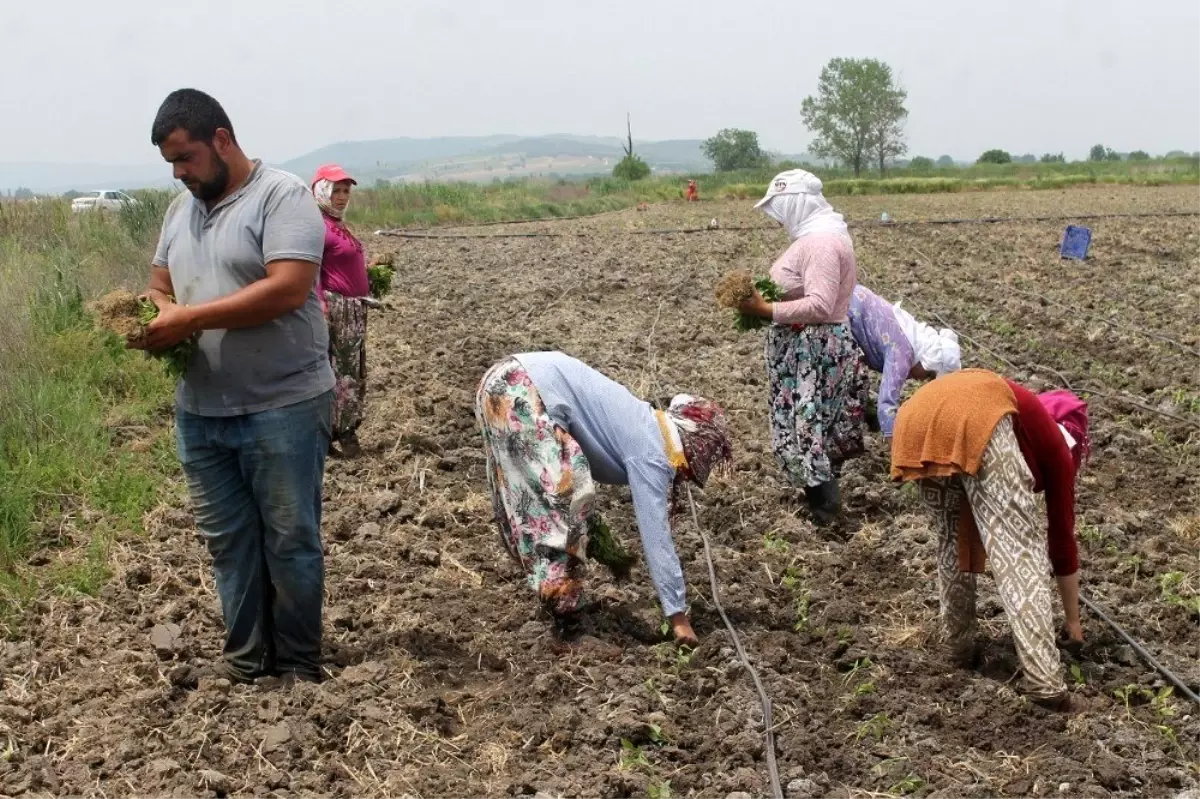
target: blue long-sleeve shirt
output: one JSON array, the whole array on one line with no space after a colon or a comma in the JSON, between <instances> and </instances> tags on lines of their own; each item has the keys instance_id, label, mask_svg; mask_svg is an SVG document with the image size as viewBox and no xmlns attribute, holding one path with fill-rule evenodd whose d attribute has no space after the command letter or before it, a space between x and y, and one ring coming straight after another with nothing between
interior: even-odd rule
<instances>
[{"instance_id":1,"label":"blue long-sleeve shirt","mask_svg":"<svg viewBox=\"0 0 1200 799\"><path fill-rule=\"evenodd\" d=\"M537 352L513 356L524 366L541 397L548 415L577 441L588 461L593 479L603 484L629 485L647 567L664 612L669 616L686 610L686 589L680 562L670 534L670 500L675 471L668 461L661 431L652 407L632 394L628 389L580 361L560 352Z\"/></svg>"},{"instance_id":2,"label":"blue long-sleeve shirt","mask_svg":"<svg viewBox=\"0 0 1200 799\"><path fill-rule=\"evenodd\" d=\"M917 360L911 344L900 328L891 304L861 285L857 285L853 291L848 315L853 337L864 354L869 365L874 371L883 373L878 393L877 414L881 432L891 438L904 384Z\"/></svg>"}]
</instances>

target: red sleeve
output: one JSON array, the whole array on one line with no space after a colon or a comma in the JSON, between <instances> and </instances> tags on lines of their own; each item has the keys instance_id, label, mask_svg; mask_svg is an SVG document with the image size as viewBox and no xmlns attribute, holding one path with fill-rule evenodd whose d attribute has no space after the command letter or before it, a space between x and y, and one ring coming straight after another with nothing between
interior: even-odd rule
<instances>
[{"instance_id":1,"label":"red sleeve","mask_svg":"<svg viewBox=\"0 0 1200 799\"><path fill-rule=\"evenodd\" d=\"M1054 574L1061 577L1073 574L1079 569L1078 549L1075 534L1075 467L1066 443L1056 422L1033 393L1018 384L1008 381L1016 399L1018 412L1017 418L1025 456L1033 473L1040 476L1046 499L1048 522L1048 542L1049 556Z\"/></svg>"}]
</instances>

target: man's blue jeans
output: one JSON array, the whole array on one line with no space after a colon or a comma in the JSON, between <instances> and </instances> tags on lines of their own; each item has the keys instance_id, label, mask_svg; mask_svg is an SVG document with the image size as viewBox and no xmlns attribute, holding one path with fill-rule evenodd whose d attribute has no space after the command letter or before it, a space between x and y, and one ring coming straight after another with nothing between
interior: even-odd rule
<instances>
[{"instance_id":1,"label":"man's blue jeans","mask_svg":"<svg viewBox=\"0 0 1200 799\"><path fill-rule=\"evenodd\" d=\"M319 678L324 570L320 530L323 472L331 434L332 391L313 399L272 410L232 417L205 417L177 410L178 449L199 529L211 555L226 628L224 658L238 676L247 680L264 675L293 673L300 677Z\"/></svg>"}]
</instances>

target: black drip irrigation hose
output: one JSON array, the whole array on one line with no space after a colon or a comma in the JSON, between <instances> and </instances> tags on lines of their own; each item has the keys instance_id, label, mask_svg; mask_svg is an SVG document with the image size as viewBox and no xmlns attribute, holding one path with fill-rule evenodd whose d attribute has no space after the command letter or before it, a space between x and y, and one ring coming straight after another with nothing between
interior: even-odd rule
<instances>
[{"instance_id":1,"label":"black drip irrigation hose","mask_svg":"<svg viewBox=\"0 0 1200 799\"><path fill-rule=\"evenodd\" d=\"M1200 211L1163 211L1161 212L1126 213L1084 214L1068 215L1060 214L1040 216L1008 217L956 218L921 220L901 220L848 222L848 227L893 227L977 224L1016 223L1059 221L1085 221L1109 219L1125 219L1200 216Z\"/></svg>"},{"instance_id":2,"label":"black drip irrigation hose","mask_svg":"<svg viewBox=\"0 0 1200 799\"><path fill-rule=\"evenodd\" d=\"M687 488L692 519L704 546L714 604L731 637L740 660L743 666L751 676L761 703L765 740L765 751L768 770L773 796L777 799L784 799L775 753L774 725L772 719L771 701L756 670L751 663L737 632L722 606L719 596L719 588L713 559L707 537L699 523L696 507L690 485Z\"/></svg>"},{"instance_id":3,"label":"black drip irrigation hose","mask_svg":"<svg viewBox=\"0 0 1200 799\"><path fill-rule=\"evenodd\" d=\"M1056 215L1022 217L997 217L872 221L851 221L846 224L852 228L892 228L928 226L1011 223L1026 223L1056 221L1084 221L1110 219L1125 219L1200 216L1200 211L1173 211L1165 212ZM414 239L469 239L492 238L585 237L595 234L589 230L571 233L541 231L524 233L462 234L415 232L402 229L376 230L374 235ZM752 225L730 226L710 225L706 227L633 230L619 231L632 235L667 235L718 232L770 231L779 229L773 225ZM588 216L535 219L521 219L504 222L481 223L476 226L564 221Z\"/></svg>"},{"instance_id":4,"label":"black drip irrigation hose","mask_svg":"<svg viewBox=\"0 0 1200 799\"><path fill-rule=\"evenodd\" d=\"M523 233L468 234L452 233L443 234L406 231L402 229L395 230L377 230L374 235L414 239L493 239L516 238L585 238L595 235L594 231L562 232L553 232L543 231ZM734 226L722 227L718 225L695 228L649 229L639 229L619 231L629 235L680 235L727 231L769 231L779 229L774 226ZM517 220L510 223L493 223L496 224L521 224L529 222L556 220Z\"/></svg>"},{"instance_id":5,"label":"black drip irrigation hose","mask_svg":"<svg viewBox=\"0 0 1200 799\"><path fill-rule=\"evenodd\" d=\"M1186 699L1200 706L1200 697L1180 678L1160 663L1137 641L1131 636L1111 618L1098 606L1081 593L1080 601L1093 613L1106 623L1149 665L1174 685Z\"/></svg>"}]
</instances>

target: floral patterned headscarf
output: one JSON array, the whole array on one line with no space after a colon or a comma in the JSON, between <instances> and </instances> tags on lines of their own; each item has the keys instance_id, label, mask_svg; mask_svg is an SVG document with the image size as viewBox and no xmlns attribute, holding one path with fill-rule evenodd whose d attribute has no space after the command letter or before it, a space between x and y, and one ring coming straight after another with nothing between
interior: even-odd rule
<instances>
[{"instance_id":1,"label":"floral patterned headscarf","mask_svg":"<svg viewBox=\"0 0 1200 799\"><path fill-rule=\"evenodd\" d=\"M667 413L677 428L687 463L682 476L703 487L713 469L732 458L732 450L723 409L718 404L704 398L680 394L672 399Z\"/></svg>"},{"instance_id":2,"label":"floral patterned headscarf","mask_svg":"<svg viewBox=\"0 0 1200 799\"><path fill-rule=\"evenodd\" d=\"M323 212L334 219L343 219L346 208L339 210L335 208L332 202L333 191L336 184L328 179L320 179L314 182L312 189L314 197L318 205Z\"/></svg>"}]
</instances>

